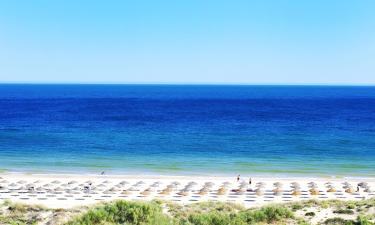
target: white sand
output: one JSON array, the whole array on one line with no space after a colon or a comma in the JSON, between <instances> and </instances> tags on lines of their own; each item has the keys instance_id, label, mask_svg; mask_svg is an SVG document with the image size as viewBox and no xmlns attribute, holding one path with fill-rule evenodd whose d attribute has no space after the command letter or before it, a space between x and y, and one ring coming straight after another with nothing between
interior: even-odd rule
<instances>
[{"instance_id":1,"label":"white sand","mask_svg":"<svg viewBox=\"0 0 375 225\"><path fill-rule=\"evenodd\" d=\"M247 186L244 193L237 193L230 190L237 189L242 182L248 183L248 178L237 182L235 177L213 177L179 176L167 176L105 175L101 176L97 175L45 174L25 174L7 173L0 175L0 201L8 199L14 202L21 202L31 204L40 204L52 208L68 208L76 206L93 204L102 201L108 201L117 199L132 200L143 200L160 199L169 200L177 203L186 204L201 201L216 201L233 202L242 204L246 207L252 207L274 202L274 203L296 201L311 199L328 199L357 200L375 197L375 192L367 192L362 187L359 192L351 193L346 193L344 188L343 182L349 182L356 192L358 182L367 182L370 187L371 191L375 189L375 178L313 178L291 177L287 178L255 177L252 180L252 184ZM296 182L300 183L302 195L298 196L291 195L292 192L291 183ZM164 195L159 193L173 182L179 182L180 184L172 190L170 194ZM319 195L311 195L309 191L309 182L315 182L319 191ZM228 191L223 195L218 195L217 191L224 182L231 182L228 186ZM255 192L249 189L255 190L258 182L264 182L263 195L257 196ZM199 190L203 187L206 182L213 182L212 187L209 187L207 193L203 195L198 194ZM186 196L177 194L190 182L197 182L186 192ZM282 186L280 195L275 195L273 191L275 182L281 182ZM333 193L327 193L326 182L332 182L332 185L336 188L337 192ZM142 192L151 187L150 195L143 195ZM95 190L84 191L84 186L89 186L89 188ZM161 182L159 186L150 187L156 182ZM145 183L137 186L133 186L140 181ZM117 185L123 181L128 182L124 185ZM32 185L35 190L29 190ZM114 191L107 191L114 187ZM124 193L125 189L129 191Z\"/></svg>"}]
</instances>

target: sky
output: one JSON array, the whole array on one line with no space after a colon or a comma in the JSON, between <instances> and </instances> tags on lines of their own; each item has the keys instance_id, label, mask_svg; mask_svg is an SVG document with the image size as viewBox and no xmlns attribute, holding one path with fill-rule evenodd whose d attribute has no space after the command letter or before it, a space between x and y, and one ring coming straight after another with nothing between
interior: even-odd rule
<instances>
[{"instance_id":1,"label":"sky","mask_svg":"<svg viewBox=\"0 0 375 225\"><path fill-rule=\"evenodd\" d=\"M375 1L371 0L227 0L139 0L135 1L119 0L98 1L94 0L32 0L0 1L0 82L5 83L140 83L239 84L320 84L375 85Z\"/></svg>"}]
</instances>

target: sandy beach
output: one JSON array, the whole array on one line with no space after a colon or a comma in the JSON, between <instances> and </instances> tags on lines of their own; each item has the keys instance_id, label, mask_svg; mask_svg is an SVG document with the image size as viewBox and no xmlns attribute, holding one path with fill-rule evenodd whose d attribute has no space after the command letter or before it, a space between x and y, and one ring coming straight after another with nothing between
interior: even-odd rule
<instances>
[{"instance_id":1,"label":"sandy beach","mask_svg":"<svg viewBox=\"0 0 375 225\"><path fill-rule=\"evenodd\" d=\"M127 200L145 200L160 199L182 204L206 201L217 201L238 203L246 207L260 206L269 203L278 203L314 199L321 199L360 200L375 197L375 178L319 178L285 177L281 178L271 177L253 177L250 185L248 176L237 181L236 177L164 176L144 175L140 176L132 175L88 175L66 174L29 174L5 173L0 175L0 201L9 200L13 202L20 202L30 204L40 204L50 208L69 208L77 206L94 204L100 202L120 199Z\"/></svg>"}]
</instances>

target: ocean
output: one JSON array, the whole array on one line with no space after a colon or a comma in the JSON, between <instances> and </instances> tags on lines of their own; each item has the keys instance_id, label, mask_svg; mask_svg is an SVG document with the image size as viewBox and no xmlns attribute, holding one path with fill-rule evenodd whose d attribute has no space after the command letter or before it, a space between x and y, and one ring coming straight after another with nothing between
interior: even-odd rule
<instances>
[{"instance_id":1,"label":"ocean","mask_svg":"<svg viewBox=\"0 0 375 225\"><path fill-rule=\"evenodd\" d=\"M375 176L375 87L355 86L277 86L215 85L50 85L2 84L0 88L0 171L7 172L46 173L99 173L104 170L107 174L203 175L214 176L224 175L275 176Z\"/></svg>"}]
</instances>

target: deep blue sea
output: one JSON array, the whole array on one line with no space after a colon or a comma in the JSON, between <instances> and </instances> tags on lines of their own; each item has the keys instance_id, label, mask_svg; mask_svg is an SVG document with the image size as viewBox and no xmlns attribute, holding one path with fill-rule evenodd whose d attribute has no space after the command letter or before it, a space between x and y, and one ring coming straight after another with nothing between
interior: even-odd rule
<instances>
[{"instance_id":1,"label":"deep blue sea","mask_svg":"<svg viewBox=\"0 0 375 225\"><path fill-rule=\"evenodd\" d=\"M110 174L122 174L231 175L243 174L250 175L341 176L375 176L375 87L305 86L274 86L136 85L10 85L2 84L0 88L0 170L19 172L42 172L97 173L104 171Z\"/></svg>"}]
</instances>

